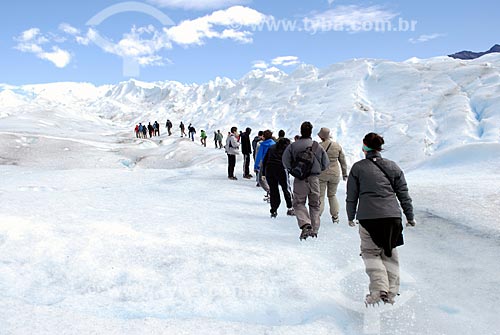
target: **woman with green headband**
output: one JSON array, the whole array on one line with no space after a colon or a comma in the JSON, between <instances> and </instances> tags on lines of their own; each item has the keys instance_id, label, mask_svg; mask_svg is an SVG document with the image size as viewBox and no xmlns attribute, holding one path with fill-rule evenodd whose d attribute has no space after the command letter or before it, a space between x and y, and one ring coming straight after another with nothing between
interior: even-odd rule
<instances>
[{"instance_id":1,"label":"woman with green headband","mask_svg":"<svg viewBox=\"0 0 500 335\"><path fill-rule=\"evenodd\" d=\"M370 305L377 304L381 301L392 304L399 293L399 261L396 247L403 245L401 207L407 220L407 226L415 226L412 204L404 174L397 164L390 160L382 158L381 153L384 140L381 136L375 133L368 133L363 140L363 148L366 158L354 164L348 177L346 207L350 227L357 226L355 219L359 220L359 232L361 240L361 255L365 264L365 269L370 281L369 289L371 293L366 296L365 304Z\"/></svg>"}]
</instances>

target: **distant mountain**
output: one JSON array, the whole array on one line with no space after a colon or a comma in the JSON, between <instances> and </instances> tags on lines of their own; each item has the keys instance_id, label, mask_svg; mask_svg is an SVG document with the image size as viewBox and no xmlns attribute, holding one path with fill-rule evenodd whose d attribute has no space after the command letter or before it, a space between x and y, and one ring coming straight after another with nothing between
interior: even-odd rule
<instances>
[{"instance_id":1,"label":"distant mountain","mask_svg":"<svg viewBox=\"0 0 500 335\"><path fill-rule=\"evenodd\" d=\"M55 136L59 129L72 129L85 132L90 122L100 128L104 123L106 130L102 133L110 133L113 127L121 127L120 131L130 131L137 123L157 120L163 124L169 119L177 126L181 120L213 133L217 129L226 130L235 125L241 128L284 130L290 136L297 134L300 124L305 120L311 121L316 128L329 127L351 157L360 154L359 141L369 131L381 132L386 137L391 156L404 164L417 163L436 153L467 144L499 141L500 113L500 52L464 64L450 58L416 59L400 62L371 59L358 59L335 64L325 69L319 69L310 65L300 65L290 75L276 68L251 71L238 80L218 78L203 84L187 84L171 81L148 83L132 79L115 85L95 86L88 83L59 83L17 86L0 84L0 145L2 141L2 132L10 133L31 123L36 127L36 134L45 133L49 136Z\"/></svg>"},{"instance_id":2,"label":"distant mountain","mask_svg":"<svg viewBox=\"0 0 500 335\"><path fill-rule=\"evenodd\" d=\"M451 55L449 55L449 57L459 59L468 60L475 59L487 54L494 53L500 53L500 45L496 44L490 49L488 51L482 52L462 51Z\"/></svg>"}]
</instances>

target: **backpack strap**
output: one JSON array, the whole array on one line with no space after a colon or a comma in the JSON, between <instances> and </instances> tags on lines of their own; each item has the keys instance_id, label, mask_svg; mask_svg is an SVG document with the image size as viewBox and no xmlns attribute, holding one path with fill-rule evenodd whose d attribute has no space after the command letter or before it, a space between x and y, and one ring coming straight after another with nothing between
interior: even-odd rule
<instances>
[{"instance_id":1,"label":"backpack strap","mask_svg":"<svg viewBox=\"0 0 500 335\"><path fill-rule=\"evenodd\" d=\"M332 144L331 141L330 143L325 151L327 154L328 152L328 151L330 148Z\"/></svg>"},{"instance_id":2,"label":"backpack strap","mask_svg":"<svg viewBox=\"0 0 500 335\"><path fill-rule=\"evenodd\" d=\"M392 180L389 175L386 171L387 170L383 169L377 161L375 157L374 159L367 159L371 162L377 166L383 173L389 181L392 189L395 194L395 188Z\"/></svg>"},{"instance_id":3,"label":"backpack strap","mask_svg":"<svg viewBox=\"0 0 500 335\"><path fill-rule=\"evenodd\" d=\"M317 152L320 146L318 142L314 141L313 142L311 149L312 148L313 155L316 161L320 162L320 159L318 159L317 154ZM321 166L321 163L320 164Z\"/></svg>"}]
</instances>

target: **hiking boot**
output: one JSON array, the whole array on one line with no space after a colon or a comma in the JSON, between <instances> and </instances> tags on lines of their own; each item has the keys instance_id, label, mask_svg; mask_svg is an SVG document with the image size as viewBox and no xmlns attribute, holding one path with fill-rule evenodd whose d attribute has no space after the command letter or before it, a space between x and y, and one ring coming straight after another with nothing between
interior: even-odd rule
<instances>
[{"instance_id":1,"label":"hiking boot","mask_svg":"<svg viewBox=\"0 0 500 335\"><path fill-rule=\"evenodd\" d=\"M395 301L396 294L392 293L393 292L389 292L385 295L381 294L381 299L384 303L385 304L389 304L394 305ZM383 293L385 293L384 291Z\"/></svg>"},{"instance_id":2,"label":"hiking boot","mask_svg":"<svg viewBox=\"0 0 500 335\"><path fill-rule=\"evenodd\" d=\"M251 179L254 178L250 175L244 175L243 178L247 179Z\"/></svg>"},{"instance_id":3,"label":"hiking boot","mask_svg":"<svg viewBox=\"0 0 500 335\"><path fill-rule=\"evenodd\" d=\"M295 216L295 212L293 208L290 208L288 209L286 214L289 216Z\"/></svg>"},{"instance_id":4,"label":"hiking boot","mask_svg":"<svg viewBox=\"0 0 500 335\"><path fill-rule=\"evenodd\" d=\"M336 216L332 216L332 221L334 224L338 224L339 222L339 218L337 214Z\"/></svg>"},{"instance_id":5,"label":"hiking boot","mask_svg":"<svg viewBox=\"0 0 500 335\"><path fill-rule=\"evenodd\" d=\"M312 229L311 225L307 224L300 229L302 230L299 238L301 239L299 240L306 240L307 238L312 236Z\"/></svg>"},{"instance_id":6,"label":"hiking boot","mask_svg":"<svg viewBox=\"0 0 500 335\"><path fill-rule=\"evenodd\" d=\"M387 299L387 292L383 291L379 291L381 292L372 292L366 296L365 301L365 305L366 307L370 306L374 306L375 304L379 305L383 300L383 299Z\"/></svg>"},{"instance_id":7,"label":"hiking boot","mask_svg":"<svg viewBox=\"0 0 500 335\"><path fill-rule=\"evenodd\" d=\"M228 179L233 180L238 180L237 177L231 176L229 177L228 178Z\"/></svg>"},{"instance_id":8,"label":"hiking boot","mask_svg":"<svg viewBox=\"0 0 500 335\"><path fill-rule=\"evenodd\" d=\"M271 218L276 218L277 216L277 212L275 211L271 211Z\"/></svg>"}]
</instances>

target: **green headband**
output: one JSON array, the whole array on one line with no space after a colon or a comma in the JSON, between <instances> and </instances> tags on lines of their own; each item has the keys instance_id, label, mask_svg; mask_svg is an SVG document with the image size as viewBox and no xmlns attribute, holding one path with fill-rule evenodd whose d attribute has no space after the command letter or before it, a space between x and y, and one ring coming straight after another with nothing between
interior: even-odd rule
<instances>
[{"instance_id":1,"label":"green headband","mask_svg":"<svg viewBox=\"0 0 500 335\"><path fill-rule=\"evenodd\" d=\"M365 145L363 145L363 150L367 152L374 151L374 149L372 149Z\"/></svg>"}]
</instances>

